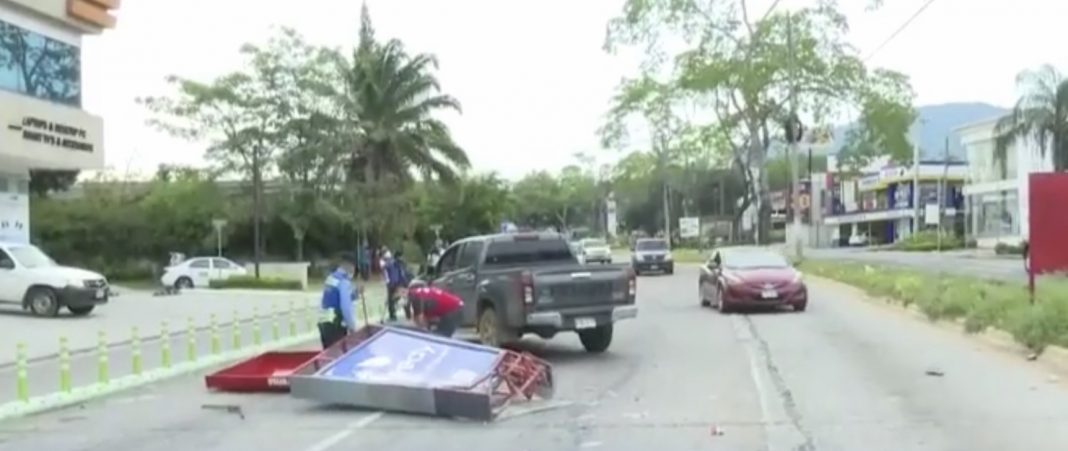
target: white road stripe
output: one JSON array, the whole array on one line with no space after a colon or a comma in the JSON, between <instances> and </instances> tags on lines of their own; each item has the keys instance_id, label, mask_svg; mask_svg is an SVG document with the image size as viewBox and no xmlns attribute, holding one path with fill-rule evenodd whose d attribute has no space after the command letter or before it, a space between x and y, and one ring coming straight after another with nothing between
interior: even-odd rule
<instances>
[{"instance_id":1,"label":"white road stripe","mask_svg":"<svg viewBox=\"0 0 1068 451\"><path fill-rule=\"evenodd\" d=\"M303 451L326 451L346 439L356 431L369 425L383 416L384 412L379 411L365 416L351 423L340 431L316 443L310 447Z\"/></svg>"}]
</instances>

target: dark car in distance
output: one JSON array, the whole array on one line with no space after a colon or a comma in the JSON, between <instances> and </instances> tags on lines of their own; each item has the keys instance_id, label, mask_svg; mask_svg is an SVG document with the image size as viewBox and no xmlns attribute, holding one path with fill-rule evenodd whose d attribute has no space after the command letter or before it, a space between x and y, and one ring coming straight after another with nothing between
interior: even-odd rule
<instances>
[{"instance_id":1,"label":"dark car in distance","mask_svg":"<svg viewBox=\"0 0 1068 451\"><path fill-rule=\"evenodd\" d=\"M662 238L640 238L633 244L631 263L636 274L653 271L662 271L669 275L674 273L674 263L673 258L668 241Z\"/></svg>"},{"instance_id":2,"label":"dark car in distance","mask_svg":"<svg viewBox=\"0 0 1068 451\"><path fill-rule=\"evenodd\" d=\"M717 308L721 313L727 313L740 308L777 308L787 306L798 312L805 310L808 304L807 289L801 273L796 269L779 253L761 247L728 247L714 250L709 259L701 269L699 280L699 296L701 305Z\"/></svg>"}]
</instances>

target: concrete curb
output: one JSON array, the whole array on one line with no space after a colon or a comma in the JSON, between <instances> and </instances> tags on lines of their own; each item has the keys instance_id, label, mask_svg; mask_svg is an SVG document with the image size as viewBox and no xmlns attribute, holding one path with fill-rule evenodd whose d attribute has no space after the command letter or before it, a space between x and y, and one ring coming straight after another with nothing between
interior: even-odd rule
<instances>
[{"instance_id":1,"label":"concrete curb","mask_svg":"<svg viewBox=\"0 0 1068 451\"><path fill-rule=\"evenodd\" d=\"M959 319L951 321L943 320L932 321L914 304L905 305L895 299L874 297L858 287L832 279L806 273L806 277L843 289L855 291L859 297L870 303L885 306L896 310L945 330L976 339L991 347L1022 356L1029 356L1034 353L1024 346L1016 342L1013 336L1004 330L989 328L979 333L969 333L964 330L964 319ZM1036 360L1051 367L1064 374L1068 374L1068 349L1054 345L1049 345L1039 355Z\"/></svg>"},{"instance_id":2,"label":"concrete curb","mask_svg":"<svg viewBox=\"0 0 1068 451\"><path fill-rule=\"evenodd\" d=\"M74 388L68 393L58 393L32 398L27 401L14 401L0 405L0 421L41 413L83 403L130 389L212 367L231 361L248 358L269 351L303 344L318 338L318 332L307 332L259 346L252 346L215 355L202 357L192 362L186 362L167 368L161 368L145 372L140 375L131 375L118 378L107 383Z\"/></svg>"}]
</instances>

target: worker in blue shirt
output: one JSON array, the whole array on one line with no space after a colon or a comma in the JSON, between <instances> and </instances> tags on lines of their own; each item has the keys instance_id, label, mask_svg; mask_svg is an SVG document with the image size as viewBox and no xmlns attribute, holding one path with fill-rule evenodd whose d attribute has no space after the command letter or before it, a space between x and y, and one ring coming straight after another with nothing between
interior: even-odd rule
<instances>
[{"instance_id":1,"label":"worker in blue shirt","mask_svg":"<svg viewBox=\"0 0 1068 451\"><path fill-rule=\"evenodd\" d=\"M341 339L351 331L355 330L356 324L353 306L355 301L359 299L353 280L358 261L356 255L349 253L345 253L340 256L338 268L325 279L320 308L334 312L332 320L318 323L322 344L324 349Z\"/></svg>"}]
</instances>

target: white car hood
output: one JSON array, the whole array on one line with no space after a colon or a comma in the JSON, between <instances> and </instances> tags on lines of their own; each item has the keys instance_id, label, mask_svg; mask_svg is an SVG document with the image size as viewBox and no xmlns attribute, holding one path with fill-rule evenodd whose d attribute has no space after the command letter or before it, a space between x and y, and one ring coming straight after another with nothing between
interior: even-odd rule
<instances>
[{"instance_id":1,"label":"white car hood","mask_svg":"<svg viewBox=\"0 0 1068 451\"><path fill-rule=\"evenodd\" d=\"M72 280L91 280L104 279L104 276L98 273L78 268L62 266L45 266L47 267L25 268L27 274L44 278L59 279L64 282Z\"/></svg>"}]
</instances>

